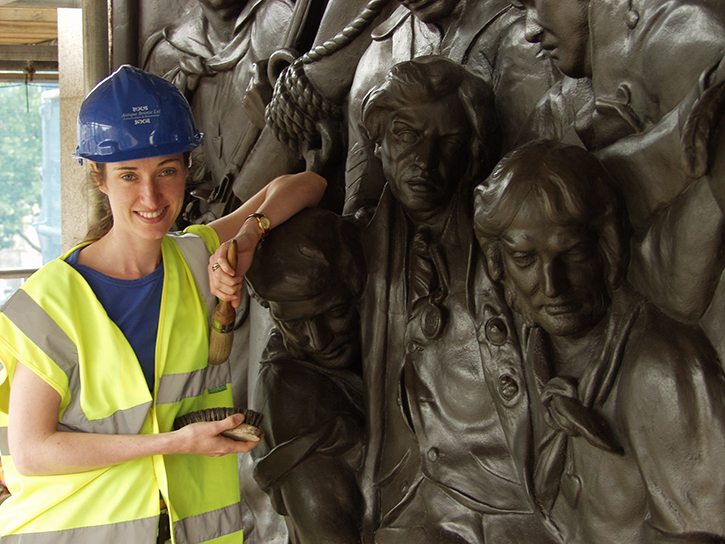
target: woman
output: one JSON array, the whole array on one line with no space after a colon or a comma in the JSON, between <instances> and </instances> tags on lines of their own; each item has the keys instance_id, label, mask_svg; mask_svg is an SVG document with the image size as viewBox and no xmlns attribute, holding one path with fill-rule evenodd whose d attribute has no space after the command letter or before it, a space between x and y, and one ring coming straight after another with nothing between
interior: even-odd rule
<instances>
[{"instance_id":1,"label":"woman","mask_svg":"<svg viewBox=\"0 0 725 544\"><path fill-rule=\"evenodd\" d=\"M86 96L79 115L77 158L89 160L95 181L108 200L111 215L92 242L81 244L33 275L3 309L0 319L0 357L6 374L0 374L0 417L7 415L7 441L2 460L12 497L0 506L1 542L65 543L106 542L156 543L158 530L167 530L161 511L167 506L175 542L241 542L241 517L236 454L249 451L256 443L236 442L219 434L242 423L241 414L216 422L197 423L172 431L176 416L211 407L232 406L229 365L208 366L210 293L238 307L242 281L256 246L267 230L319 201L327 183L311 172L279 177L234 212L206 226L191 226L183 236L167 234L182 208L189 152L202 143L185 99L171 83L132 67L122 66ZM237 271L225 259L230 241L236 239L240 253Z\"/></svg>"}]
</instances>

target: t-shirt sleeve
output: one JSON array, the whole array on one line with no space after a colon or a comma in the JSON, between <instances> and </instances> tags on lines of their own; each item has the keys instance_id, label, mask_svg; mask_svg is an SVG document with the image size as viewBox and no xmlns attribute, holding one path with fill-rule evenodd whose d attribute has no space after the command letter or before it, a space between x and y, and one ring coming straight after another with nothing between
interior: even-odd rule
<instances>
[{"instance_id":1,"label":"t-shirt sleeve","mask_svg":"<svg viewBox=\"0 0 725 544\"><path fill-rule=\"evenodd\" d=\"M213 228L207 225L189 225L183 232L199 236L204 239L209 253L212 254L221 246L220 241L216 232Z\"/></svg>"}]
</instances>

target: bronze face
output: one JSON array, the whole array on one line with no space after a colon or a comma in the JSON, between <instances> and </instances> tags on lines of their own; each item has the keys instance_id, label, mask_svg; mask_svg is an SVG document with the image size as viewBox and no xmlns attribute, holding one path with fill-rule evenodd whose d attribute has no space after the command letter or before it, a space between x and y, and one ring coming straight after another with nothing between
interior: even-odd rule
<instances>
[{"instance_id":1,"label":"bronze face","mask_svg":"<svg viewBox=\"0 0 725 544\"><path fill-rule=\"evenodd\" d=\"M269 302L271 314L284 337L286 347L297 356L306 356L326 367L334 367L343 368L349 366L356 361L360 351L359 316L350 294L342 282L332 284L328 291L319 296L307 300L275 302Z\"/></svg>"},{"instance_id":2,"label":"bronze face","mask_svg":"<svg viewBox=\"0 0 725 544\"><path fill-rule=\"evenodd\" d=\"M435 103L417 104L399 108L393 114L378 151L393 194L411 217L424 220L435 214L438 210L448 204L466 168L470 127L465 111L457 95L453 94Z\"/></svg>"},{"instance_id":3,"label":"bronze face","mask_svg":"<svg viewBox=\"0 0 725 544\"><path fill-rule=\"evenodd\" d=\"M588 0L522 0L526 13L525 35L527 40L533 43L539 43L542 49L546 50L555 61L562 72L571 77L577 78L591 76L589 44Z\"/></svg>"},{"instance_id":4,"label":"bronze face","mask_svg":"<svg viewBox=\"0 0 725 544\"><path fill-rule=\"evenodd\" d=\"M587 333L603 316L609 301L605 279L603 262L597 251L598 243L595 231L585 225L570 224L564 225L557 224L549 218L538 198L530 195L526 200L502 239L502 258L505 271L503 280L508 301L524 318L530 326L538 325L552 336L577 336Z\"/></svg>"}]
</instances>

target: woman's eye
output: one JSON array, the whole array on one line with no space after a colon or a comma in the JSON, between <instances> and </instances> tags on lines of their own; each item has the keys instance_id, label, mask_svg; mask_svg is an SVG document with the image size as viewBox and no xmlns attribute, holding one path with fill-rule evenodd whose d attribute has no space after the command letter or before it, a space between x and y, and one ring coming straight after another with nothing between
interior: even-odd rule
<instances>
[{"instance_id":1,"label":"woman's eye","mask_svg":"<svg viewBox=\"0 0 725 544\"><path fill-rule=\"evenodd\" d=\"M136 178L135 177L133 174L129 173L125 174L124 174L120 177L125 181L132 181Z\"/></svg>"},{"instance_id":2,"label":"woman's eye","mask_svg":"<svg viewBox=\"0 0 725 544\"><path fill-rule=\"evenodd\" d=\"M170 176L174 174L176 170L172 169L166 169L161 172L162 177L163 176Z\"/></svg>"}]
</instances>

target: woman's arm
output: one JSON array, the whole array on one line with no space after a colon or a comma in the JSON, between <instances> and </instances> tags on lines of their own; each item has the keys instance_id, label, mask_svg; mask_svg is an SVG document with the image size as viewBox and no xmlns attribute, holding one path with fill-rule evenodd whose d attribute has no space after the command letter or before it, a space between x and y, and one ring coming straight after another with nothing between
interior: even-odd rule
<instances>
[{"instance_id":1,"label":"woman's arm","mask_svg":"<svg viewBox=\"0 0 725 544\"><path fill-rule=\"evenodd\" d=\"M327 183L325 179L309 170L301 173L285 175L276 178L233 212L209 224L216 232L223 245L210 257L209 266L210 287L213 294L222 300L232 301L234 307L238 306L242 279L251 263L254 252L262 234L256 220L246 221L251 213L263 213L269 220L273 229L306 207L316 206L323 196ZM238 262L236 272L229 264L226 258L229 241L236 239L238 246ZM210 269L216 262L220 266L215 272Z\"/></svg>"},{"instance_id":2,"label":"woman's arm","mask_svg":"<svg viewBox=\"0 0 725 544\"><path fill-rule=\"evenodd\" d=\"M24 365L18 362L14 374L10 393L8 435L10 452L18 472L24 475L52 475L84 472L158 454L174 454L181 453L214 456L248 452L259 442L238 442L219 435L222 431L236 427L244 420L240 413L218 422L196 423L176 431L149 435L111 435L77 432L63 432L57 430L59 409L61 397L57 391Z\"/></svg>"}]
</instances>

